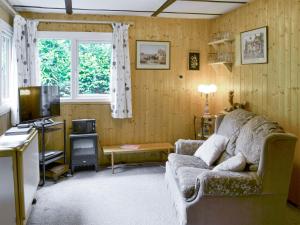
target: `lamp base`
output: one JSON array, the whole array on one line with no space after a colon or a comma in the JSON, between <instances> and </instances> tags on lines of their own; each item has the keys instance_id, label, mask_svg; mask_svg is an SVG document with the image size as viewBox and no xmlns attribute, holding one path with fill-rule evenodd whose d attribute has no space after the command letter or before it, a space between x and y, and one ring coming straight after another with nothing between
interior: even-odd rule
<instances>
[{"instance_id":1,"label":"lamp base","mask_svg":"<svg viewBox=\"0 0 300 225\"><path fill-rule=\"evenodd\" d=\"M210 115L209 111L208 98L208 94L206 94L206 99L204 108L204 112L203 116L205 116L206 114L206 116Z\"/></svg>"}]
</instances>

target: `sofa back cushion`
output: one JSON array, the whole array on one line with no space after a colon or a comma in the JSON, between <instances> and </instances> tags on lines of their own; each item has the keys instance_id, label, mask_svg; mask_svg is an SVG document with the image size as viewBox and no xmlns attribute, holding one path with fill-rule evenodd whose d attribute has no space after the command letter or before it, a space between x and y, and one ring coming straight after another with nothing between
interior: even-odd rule
<instances>
[{"instance_id":1,"label":"sofa back cushion","mask_svg":"<svg viewBox=\"0 0 300 225\"><path fill-rule=\"evenodd\" d=\"M284 133L283 129L275 122L269 120L262 116L256 116L247 122L242 128L238 137L236 141L236 147L235 151L236 155L239 152L243 154L249 164L258 164L260 159L260 155L263 147L264 141L267 136L272 133Z\"/></svg>"},{"instance_id":2,"label":"sofa back cushion","mask_svg":"<svg viewBox=\"0 0 300 225\"><path fill-rule=\"evenodd\" d=\"M237 138L243 125L245 125L249 120L255 116L255 114L242 109L238 109L226 114L226 115L222 121L217 131L217 135L218 134L225 136L229 139L228 143L226 147L226 151L229 155L233 156L235 151L236 141Z\"/></svg>"}]
</instances>

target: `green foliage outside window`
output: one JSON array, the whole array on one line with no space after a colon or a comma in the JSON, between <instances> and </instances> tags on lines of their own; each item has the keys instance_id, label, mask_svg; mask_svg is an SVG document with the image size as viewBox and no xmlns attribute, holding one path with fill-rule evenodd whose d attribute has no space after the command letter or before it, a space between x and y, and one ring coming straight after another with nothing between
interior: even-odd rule
<instances>
[{"instance_id":1,"label":"green foliage outside window","mask_svg":"<svg viewBox=\"0 0 300 225\"><path fill-rule=\"evenodd\" d=\"M91 94L108 94L109 92L110 73L111 55L111 44L107 43L87 42L80 42L78 46L78 77L74 78L78 80L78 94L82 95ZM71 95L71 51L71 40L40 39L38 43L39 54L40 58L40 69L42 84L47 85L57 85L60 87L61 97L70 97Z\"/></svg>"},{"instance_id":2,"label":"green foliage outside window","mask_svg":"<svg viewBox=\"0 0 300 225\"><path fill-rule=\"evenodd\" d=\"M109 92L110 73L111 55L111 44L105 43L90 43L92 42L86 43L79 43L79 94L108 94Z\"/></svg>"},{"instance_id":3,"label":"green foliage outside window","mask_svg":"<svg viewBox=\"0 0 300 225\"><path fill-rule=\"evenodd\" d=\"M70 81L71 75L71 40L58 40L46 39L42 39L38 41L38 46L40 61L40 70L41 80L43 85L58 85L60 88L60 93L61 97L69 97L71 93Z\"/></svg>"}]
</instances>

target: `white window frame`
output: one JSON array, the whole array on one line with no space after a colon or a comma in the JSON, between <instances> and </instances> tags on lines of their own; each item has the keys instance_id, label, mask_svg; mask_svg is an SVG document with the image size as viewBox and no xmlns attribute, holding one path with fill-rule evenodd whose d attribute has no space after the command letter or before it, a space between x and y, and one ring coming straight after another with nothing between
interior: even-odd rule
<instances>
[{"instance_id":1,"label":"white window frame","mask_svg":"<svg viewBox=\"0 0 300 225\"><path fill-rule=\"evenodd\" d=\"M61 102L91 102L110 103L111 99L109 94L82 95L79 95L78 86L78 79L79 65L78 63L79 59L78 50L78 46L80 42L97 42L112 43L112 32L70 32L48 31L38 31L37 34L38 39L63 39L71 41L71 76L70 80L71 84L71 96L67 97L61 98Z\"/></svg>"},{"instance_id":2,"label":"white window frame","mask_svg":"<svg viewBox=\"0 0 300 225\"><path fill-rule=\"evenodd\" d=\"M4 20L0 19L0 78L2 78L2 72L1 67L2 57L2 36L4 36L10 39L10 44L8 60L8 69L9 77L11 74L11 65L12 59L11 61L12 53L12 46L13 30L11 26L6 22ZM4 99L1 92L0 93L0 116L9 112L10 111L9 102L9 98ZM4 81L0 80L0 86L1 88L1 83ZM11 79L8 79L8 82L10 82ZM11 86L10 83L9 84L9 88ZM10 90L8 87L8 93ZM8 94L7 92L8 96L9 96L9 92Z\"/></svg>"}]
</instances>

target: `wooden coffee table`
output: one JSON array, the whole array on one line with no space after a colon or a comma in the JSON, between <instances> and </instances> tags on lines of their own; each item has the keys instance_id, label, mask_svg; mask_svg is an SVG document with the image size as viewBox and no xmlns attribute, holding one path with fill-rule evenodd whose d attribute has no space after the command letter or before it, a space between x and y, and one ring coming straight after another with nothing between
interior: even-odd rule
<instances>
[{"instance_id":1,"label":"wooden coffee table","mask_svg":"<svg viewBox=\"0 0 300 225\"><path fill-rule=\"evenodd\" d=\"M115 163L114 162L114 155L117 154L127 154L136 153L155 152L166 152L168 155L174 147L169 143L150 143L148 144L143 144L114 146L104 146L103 149L104 155L111 155L112 174L114 174L114 167Z\"/></svg>"}]
</instances>

